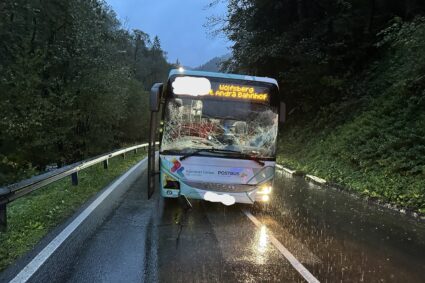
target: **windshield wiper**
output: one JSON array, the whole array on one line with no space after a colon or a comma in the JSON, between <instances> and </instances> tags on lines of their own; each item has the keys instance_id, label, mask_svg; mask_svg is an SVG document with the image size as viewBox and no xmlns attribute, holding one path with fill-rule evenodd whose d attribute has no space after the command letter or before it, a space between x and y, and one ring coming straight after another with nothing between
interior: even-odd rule
<instances>
[{"instance_id":1,"label":"windshield wiper","mask_svg":"<svg viewBox=\"0 0 425 283\"><path fill-rule=\"evenodd\" d=\"M181 158L180 156L180 160L183 160L188 158L192 156L194 156L202 152L215 153L241 153L238 151L222 149L210 148L206 148L204 149L198 149L192 152L182 156Z\"/></svg>"},{"instance_id":2,"label":"windshield wiper","mask_svg":"<svg viewBox=\"0 0 425 283\"><path fill-rule=\"evenodd\" d=\"M247 159L254 161L260 165L264 167L265 163L257 158L248 154L246 154L242 152L234 150L222 149L208 148L206 149L198 149L181 157L180 156L180 161L199 154L202 152L217 153L225 153L236 154L237 156L242 158Z\"/></svg>"},{"instance_id":3,"label":"windshield wiper","mask_svg":"<svg viewBox=\"0 0 425 283\"><path fill-rule=\"evenodd\" d=\"M239 155L242 158L248 159L253 161L259 164L259 165L264 166L265 164L264 162L260 160L256 157L245 153L239 152L238 156Z\"/></svg>"}]
</instances>

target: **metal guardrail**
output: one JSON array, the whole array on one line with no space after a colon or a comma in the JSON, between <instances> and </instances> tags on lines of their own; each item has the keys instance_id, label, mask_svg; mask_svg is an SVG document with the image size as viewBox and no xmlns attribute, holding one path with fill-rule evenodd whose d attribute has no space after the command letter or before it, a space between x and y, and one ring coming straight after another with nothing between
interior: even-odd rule
<instances>
[{"instance_id":1,"label":"metal guardrail","mask_svg":"<svg viewBox=\"0 0 425 283\"><path fill-rule=\"evenodd\" d=\"M0 187L0 230L6 230L7 226L7 204L38 189L71 175L72 185L78 185L78 172L84 169L103 162L105 170L107 169L109 164L108 159L121 155L124 157L127 152L133 151L136 153L138 149L145 148L147 149L148 143L138 145L115 151L86 160L74 163L47 173L42 174L5 187Z\"/></svg>"}]
</instances>

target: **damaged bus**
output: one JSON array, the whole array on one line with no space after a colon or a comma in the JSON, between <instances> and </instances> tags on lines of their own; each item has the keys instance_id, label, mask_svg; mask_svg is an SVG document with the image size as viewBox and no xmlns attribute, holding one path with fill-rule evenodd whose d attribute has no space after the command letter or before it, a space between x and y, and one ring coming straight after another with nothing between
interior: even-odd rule
<instances>
[{"instance_id":1,"label":"damaged bus","mask_svg":"<svg viewBox=\"0 0 425 283\"><path fill-rule=\"evenodd\" d=\"M152 196L157 182L162 196L166 198L184 197L188 199L199 199L231 205L235 203L268 203L273 193L273 181L275 173L276 143L279 122L283 122L285 115L285 105L280 101L277 81L271 78L187 70L181 69L171 70L166 84L157 83L152 88L150 96L151 117L148 159L148 196ZM159 138L159 155L156 151L155 143ZM155 179L159 174L159 182Z\"/></svg>"}]
</instances>

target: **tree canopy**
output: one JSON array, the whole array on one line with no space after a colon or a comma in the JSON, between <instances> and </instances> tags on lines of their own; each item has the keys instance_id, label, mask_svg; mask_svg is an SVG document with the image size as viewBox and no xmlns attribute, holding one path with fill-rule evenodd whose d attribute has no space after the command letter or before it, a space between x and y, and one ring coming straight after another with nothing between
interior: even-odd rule
<instances>
[{"instance_id":1,"label":"tree canopy","mask_svg":"<svg viewBox=\"0 0 425 283\"><path fill-rule=\"evenodd\" d=\"M113 11L102 0L71 0L67 1L55 0L42 1L30 0L7 0L0 3L0 109L1 113L0 126L0 183L10 182L44 168L49 163L64 164L108 151L126 144L144 141L146 137L147 121L147 91L154 82L164 80L170 67L157 36L152 41L149 35L140 30L128 31L122 28Z\"/></svg>"},{"instance_id":2,"label":"tree canopy","mask_svg":"<svg viewBox=\"0 0 425 283\"><path fill-rule=\"evenodd\" d=\"M301 114L314 113L322 106L337 101L345 96L354 94L341 90L341 86L366 65L376 58L377 43L380 39L379 32L398 19L409 20L425 12L425 2L417 0L256 0L229 0L227 17L210 21L213 27L226 34L234 43L232 49L234 57L225 64L225 69L235 72L274 77L280 80L285 99L291 109Z\"/></svg>"},{"instance_id":3,"label":"tree canopy","mask_svg":"<svg viewBox=\"0 0 425 283\"><path fill-rule=\"evenodd\" d=\"M425 213L425 16L425 2L418 0L229 0L227 17L213 18L210 22L233 41L233 56L224 66L228 71L274 77L279 80L282 97L288 107L288 122L281 128L278 161L290 167L320 176L360 195L389 202L398 206Z\"/></svg>"}]
</instances>

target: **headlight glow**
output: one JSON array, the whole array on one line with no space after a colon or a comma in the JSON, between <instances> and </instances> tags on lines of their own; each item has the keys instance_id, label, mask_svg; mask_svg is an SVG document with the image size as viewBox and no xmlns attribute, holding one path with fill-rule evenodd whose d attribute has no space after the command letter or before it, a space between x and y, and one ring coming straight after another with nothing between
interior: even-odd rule
<instances>
[{"instance_id":1,"label":"headlight glow","mask_svg":"<svg viewBox=\"0 0 425 283\"><path fill-rule=\"evenodd\" d=\"M262 201L267 202L270 200L270 199L269 195L263 195L262 197Z\"/></svg>"},{"instance_id":2,"label":"headlight glow","mask_svg":"<svg viewBox=\"0 0 425 283\"><path fill-rule=\"evenodd\" d=\"M272 191L272 186L269 184L264 184L266 185L262 185L258 190L257 193L263 195L267 195L271 193Z\"/></svg>"}]
</instances>

